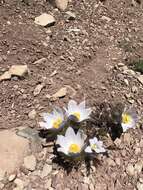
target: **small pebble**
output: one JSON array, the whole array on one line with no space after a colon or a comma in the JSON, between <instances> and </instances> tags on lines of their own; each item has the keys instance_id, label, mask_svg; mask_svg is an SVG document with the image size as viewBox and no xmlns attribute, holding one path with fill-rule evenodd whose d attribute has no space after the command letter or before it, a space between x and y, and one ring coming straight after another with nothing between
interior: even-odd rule
<instances>
[{"instance_id":1,"label":"small pebble","mask_svg":"<svg viewBox=\"0 0 143 190\"><path fill-rule=\"evenodd\" d=\"M95 188L92 182L89 186L89 189L91 190L95 190Z\"/></svg>"},{"instance_id":2,"label":"small pebble","mask_svg":"<svg viewBox=\"0 0 143 190\"><path fill-rule=\"evenodd\" d=\"M23 190L24 187L23 182L21 179L16 178L14 181L14 183L18 186L16 188L20 190Z\"/></svg>"},{"instance_id":3,"label":"small pebble","mask_svg":"<svg viewBox=\"0 0 143 190\"><path fill-rule=\"evenodd\" d=\"M47 190L48 189L51 187L52 183L52 179L48 179L47 181L46 179L46 182L44 186Z\"/></svg>"},{"instance_id":4,"label":"small pebble","mask_svg":"<svg viewBox=\"0 0 143 190\"><path fill-rule=\"evenodd\" d=\"M118 63L118 67L122 67L126 65L123 63Z\"/></svg>"},{"instance_id":5,"label":"small pebble","mask_svg":"<svg viewBox=\"0 0 143 190\"><path fill-rule=\"evenodd\" d=\"M129 81L126 79L124 79L124 81L127 87L128 85L129 87Z\"/></svg>"},{"instance_id":6,"label":"small pebble","mask_svg":"<svg viewBox=\"0 0 143 190\"><path fill-rule=\"evenodd\" d=\"M0 181L2 181L4 179L5 175L6 172L4 170L0 169Z\"/></svg>"},{"instance_id":7,"label":"small pebble","mask_svg":"<svg viewBox=\"0 0 143 190\"><path fill-rule=\"evenodd\" d=\"M41 176L41 178L43 178L47 176L51 173L52 169L52 165L45 164L42 171Z\"/></svg>"},{"instance_id":8,"label":"small pebble","mask_svg":"<svg viewBox=\"0 0 143 190\"><path fill-rule=\"evenodd\" d=\"M1 181L0 183L0 189L2 190L4 187L4 185Z\"/></svg>"},{"instance_id":9,"label":"small pebble","mask_svg":"<svg viewBox=\"0 0 143 190\"><path fill-rule=\"evenodd\" d=\"M11 182L14 181L16 178L16 174L11 174L13 175L10 175L8 179L10 183Z\"/></svg>"},{"instance_id":10,"label":"small pebble","mask_svg":"<svg viewBox=\"0 0 143 190\"><path fill-rule=\"evenodd\" d=\"M137 86L133 86L132 89L133 94L134 93L138 92L138 90Z\"/></svg>"},{"instance_id":11,"label":"small pebble","mask_svg":"<svg viewBox=\"0 0 143 190\"><path fill-rule=\"evenodd\" d=\"M76 17L75 13L71 12L72 11L67 11L66 13L69 21L70 20L75 20Z\"/></svg>"},{"instance_id":12,"label":"small pebble","mask_svg":"<svg viewBox=\"0 0 143 190\"><path fill-rule=\"evenodd\" d=\"M135 172L136 170L139 175L142 171L143 167L143 161L140 161L136 163L134 169L135 167Z\"/></svg>"},{"instance_id":13,"label":"small pebble","mask_svg":"<svg viewBox=\"0 0 143 190\"><path fill-rule=\"evenodd\" d=\"M142 184L143 182L143 178L139 178L139 180Z\"/></svg>"},{"instance_id":14,"label":"small pebble","mask_svg":"<svg viewBox=\"0 0 143 190\"><path fill-rule=\"evenodd\" d=\"M132 164L128 164L126 169L126 173L130 176L134 176L134 172L135 174L134 169L134 168Z\"/></svg>"},{"instance_id":15,"label":"small pebble","mask_svg":"<svg viewBox=\"0 0 143 190\"><path fill-rule=\"evenodd\" d=\"M50 26L54 25L55 21L55 19L52 15L44 13L43 14L37 17L36 16L34 23L35 21L35 24L43 26Z\"/></svg>"},{"instance_id":16,"label":"small pebble","mask_svg":"<svg viewBox=\"0 0 143 190\"><path fill-rule=\"evenodd\" d=\"M116 139L114 142L114 144L118 147L120 147L121 143L121 139L117 138Z\"/></svg>"},{"instance_id":17,"label":"small pebble","mask_svg":"<svg viewBox=\"0 0 143 190\"><path fill-rule=\"evenodd\" d=\"M124 136L124 142L128 144L129 146L131 144L132 138L130 134L131 133L125 133Z\"/></svg>"},{"instance_id":18,"label":"small pebble","mask_svg":"<svg viewBox=\"0 0 143 190\"><path fill-rule=\"evenodd\" d=\"M35 88L33 94L35 96L39 95L41 91L44 87L45 85L43 82L42 84L38 84Z\"/></svg>"},{"instance_id":19,"label":"small pebble","mask_svg":"<svg viewBox=\"0 0 143 190\"><path fill-rule=\"evenodd\" d=\"M47 62L47 59L43 57L44 58L42 58L38 60L33 63L35 65L40 65Z\"/></svg>"},{"instance_id":20,"label":"small pebble","mask_svg":"<svg viewBox=\"0 0 143 190\"><path fill-rule=\"evenodd\" d=\"M137 184L137 190L143 190L143 184L139 182Z\"/></svg>"},{"instance_id":21,"label":"small pebble","mask_svg":"<svg viewBox=\"0 0 143 190\"><path fill-rule=\"evenodd\" d=\"M34 120L36 116L36 112L34 108L33 110L32 110L28 113L28 117L33 120L33 118Z\"/></svg>"},{"instance_id":22,"label":"small pebble","mask_svg":"<svg viewBox=\"0 0 143 190\"><path fill-rule=\"evenodd\" d=\"M115 160L116 164L120 166L121 165L121 161L120 158L116 158Z\"/></svg>"},{"instance_id":23,"label":"small pebble","mask_svg":"<svg viewBox=\"0 0 143 190\"><path fill-rule=\"evenodd\" d=\"M106 158L108 159L106 160L109 166L115 166L116 165L114 161L110 158Z\"/></svg>"},{"instance_id":24,"label":"small pebble","mask_svg":"<svg viewBox=\"0 0 143 190\"><path fill-rule=\"evenodd\" d=\"M139 148L135 148L135 154L137 155L141 153L141 149Z\"/></svg>"},{"instance_id":25,"label":"small pebble","mask_svg":"<svg viewBox=\"0 0 143 190\"><path fill-rule=\"evenodd\" d=\"M68 4L68 0L55 0L56 7L60 10L63 11L67 8Z\"/></svg>"}]
</instances>

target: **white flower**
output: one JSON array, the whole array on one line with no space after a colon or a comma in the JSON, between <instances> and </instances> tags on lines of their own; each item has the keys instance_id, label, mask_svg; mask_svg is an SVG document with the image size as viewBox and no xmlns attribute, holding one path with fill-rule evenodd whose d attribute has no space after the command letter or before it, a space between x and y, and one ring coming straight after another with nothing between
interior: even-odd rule
<instances>
[{"instance_id":1,"label":"white flower","mask_svg":"<svg viewBox=\"0 0 143 190\"><path fill-rule=\"evenodd\" d=\"M90 115L92 110L90 109L92 108L85 108L85 101L82 102L78 105L76 101L72 100L70 100L68 104L68 109L64 109L66 110L66 114L68 117L73 116L77 119L78 122L80 122L89 118L89 114Z\"/></svg>"},{"instance_id":2,"label":"white flower","mask_svg":"<svg viewBox=\"0 0 143 190\"><path fill-rule=\"evenodd\" d=\"M103 146L103 142L102 141L98 141L98 140L95 136L94 138L89 140L90 146L87 146L86 150L85 148L85 152L90 153L96 152L97 153L101 153L106 152L105 148Z\"/></svg>"},{"instance_id":3,"label":"white flower","mask_svg":"<svg viewBox=\"0 0 143 190\"><path fill-rule=\"evenodd\" d=\"M65 154L65 155L69 155L69 156L73 155L77 155L81 153L84 147L86 136L80 129L77 133L76 135L73 129L74 128L69 127L66 131L65 136L61 135L58 135L57 138L56 144L60 145L61 146L57 149L59 153L60 152L61 152Z\"/></svg>"},{"instance_id":4,"label":"white flower","mask_svg":"<svg viewBox=\"0 0 143 190\"><path fill-rule=\"evenodd\" d=\"M121 124L123 131L124 132L125 132L130 128L135 128L136 127L137 119L138 121L137 117L137 113L133 110L126 110L128 111L125 110L122 114L122 119Z\"/></svg>"},{"instance_id":5,"label":"white flower","mask_svg":"<svg viewBox=\"0 0 143 190\"><path fill-rule=\"evenodd\" d=\"M39 122L40 126L45 128L48 129L58 130L64 125L62 125L64 120L64 116L62 110L58 108L59 109L53 110L53 112L51 114L47 113L43 113L43 116L44 122Z\"/></svg>"}]
</instances>

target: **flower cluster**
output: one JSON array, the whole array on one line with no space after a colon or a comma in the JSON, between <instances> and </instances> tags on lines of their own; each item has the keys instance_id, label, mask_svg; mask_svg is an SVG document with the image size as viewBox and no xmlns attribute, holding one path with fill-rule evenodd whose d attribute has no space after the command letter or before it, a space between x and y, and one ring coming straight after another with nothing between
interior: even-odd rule
<instances>
[{"instance_id":1,"label":"flower cluster","mask_svg":"<svg viewBox=\"0 0 143 190\"><path fill-rule=\"evenodd\" d=\"M64 108L64 113L60 108L54 109L52 113L43 113L43 117L44 121L39 123L41 127L45 128L54 134L56 134L56 141L57 151L62 154L66 156L73 157L77 157L83 155L90 155L96 153L102 153L106 152L106 150L104 146L102 141L98 140L97 137L92 137L94 138L89 139L82 129L81 129L79 124L83 121L84 121L90 118L90 113L91 115L92 109L90 108L86 108L85 101L84 101L79 104L75 101L74 100L70 100L67 108ZM124 110L121 117L121 125L124 133L127 129L131 128L134 128L136 124L137 120L137 116L135 112L128 110ZM72 120L75 123L73 124L79 126L78 130L75 130L74 126L71 125Z\"/></svg>"}]
</instances>

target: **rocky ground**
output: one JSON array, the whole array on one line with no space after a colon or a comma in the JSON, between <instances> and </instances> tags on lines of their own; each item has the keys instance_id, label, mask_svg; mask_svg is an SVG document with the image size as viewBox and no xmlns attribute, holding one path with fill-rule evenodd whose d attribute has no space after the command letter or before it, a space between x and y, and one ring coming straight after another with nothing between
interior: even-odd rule
<instances>
[{"instance_id":1,"label":"rocky ground","mask_svg":"<svg viewBox=\"0 0 143 190\"><path fill-rule=\"evenodd\" d=\"M36 0L25 0L21 1L17 0L0 0L0 109L0 189L7 190L71 190L75 189L82 190L143 190L143 130L142 126L143 100L143 79L142 70L135 71L133 63L143 59L143 5L142 1L132 0L94 0L81 0L77 1L73 0L63 0L62 3L58 0L54 1ZM119 103L129 106L134 106L138 112L139 122L136 129L123 134L113 142L109 135L103 138L106 147L116 146L108 151L108 157L105 155L98 155L99 164L95 165L91 164L91 169L88 176L84 162L77 171L74 167L69 173L61 164L56 162L52 147L53 142L46 143L44 138L39 137L38 132L40 128L38 124L40 120L40 114L45 111L51 111L54 106L65 106L71 98L80 101L86 98L87 104L93 108L94 112L100 112L101 105L107 105ZM49 14L44 16L44 20L38 17L44 13Z\"/></svg>"}]
</instances>

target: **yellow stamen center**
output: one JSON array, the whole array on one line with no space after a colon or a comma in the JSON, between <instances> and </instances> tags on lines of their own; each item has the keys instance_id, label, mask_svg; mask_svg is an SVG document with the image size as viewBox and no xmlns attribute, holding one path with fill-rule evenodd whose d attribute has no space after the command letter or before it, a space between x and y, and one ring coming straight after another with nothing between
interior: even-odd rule
<instances>
[{"instance_id":1,"label":"yellow stamen center","mask_svg":"<svg viewBox=\"0 0 143 190\"><path fill-rule=\"evenodd\" d=\"M76 112L72 114L78 119L79 121L80 119L80 113L78 112Z\"/></svg>"},{"instance_id":2,"label":"yellow stamen center","mask_svg":"<svg viewBox=\"0 0 143 190\"><path fill-rule=\"evenodd\" d=\"M96 144L92 144L94 145L91 145L91 149L96 150L97 147Z\"/></svg>"},{"instance_id":3,"label":"yellow stamen center","mask_svg":"<svg viewBox=\"0 0 143 190\"><path fill-rule=\"evenodd\" d=\"M131 122L132 121L132 117L128 114L123 114L122 117L122 123L127 124Z\"/></svg>"},{"instance_id":4,"label":"yellow stamen center","mask_svg":"<svg viewBox=\"0 0 143 190\"><path fill-rule=\"evenodd\" d=\"M60 117L56 119L53 123L53 128L58 129L60 126L62 122L62 119Z\"/></svg>"},{"instance_id":5,"label":"yellow stamen center","mask_svg":"<svg viewBox=\"0 0 143 190\"><path fill-rule=\"evenodd\" d=\"M72 153L79 153L81 150L80 146L76 144L71 144L69 148L69 152Z\"/></svg>"}]
</instances>

